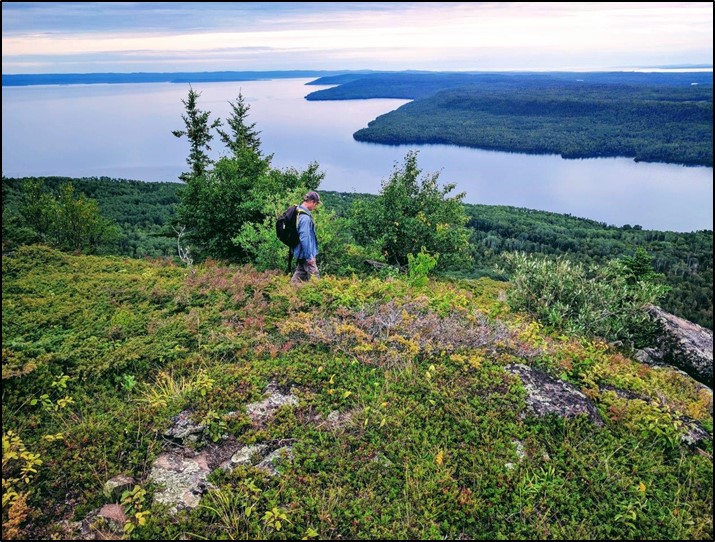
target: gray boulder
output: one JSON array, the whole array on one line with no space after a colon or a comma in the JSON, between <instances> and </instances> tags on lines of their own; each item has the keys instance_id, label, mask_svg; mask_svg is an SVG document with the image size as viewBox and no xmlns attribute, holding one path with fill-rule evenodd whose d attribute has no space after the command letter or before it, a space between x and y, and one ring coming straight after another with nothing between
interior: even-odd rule
<instances>
[{"instance_id":1,"label":"gray boulder","mask_svg":"<svg viewBox=\"0 0 715 542\"><path fill-rule=\"evenodd\" d=\"M257 444L243 447L238 450L227 460L220 465L222 469L231 471L240 465L250 466L254 464L254 459L257 458L264 459L268 454L268 445L264 444Z\"/></svg>"},{"instance_id":2,"label":"gray boulder","mask_svg":"<svg viewBox=\"0 0 715 542\"><path fill-rule=\"evenodd\" d=\"M124 509L120 504L113 503L104 505L98 512L98 516L105 519L113 532L121 533L128 518Z\"/></svg>"},{"instance_id":3,"label":"gray boulder","mask_svg":"<svg viewBox=\"0 0 715 542\"><path fill-rule=\"evenodd\" d=\"M157 459L149 475L149 480L159 486L154 498L159 503L169 505L169 514L175 514L178 510L197 507L201 497L209 488L207 478L211 471L205 452L192 458L186 458L174 453L162 453Z\"/></svg>"},{"instance_id":4,"label":"gray boulder","mask_svg":"<svg viewBox=\"0 0 715 542\"><path fill-rule=\"evenodd\" d=\"M298 405L298 400L291 391L285 390L274 381L271 381L263 392L269 395L264 400L246 405L246 411L253 422L257 424L264 423L274 415L278 409L284 405L290 405L294 406Z\"/></svg>"},{"instance_id":5,"label":"gray boulder","mask_svg":"<svg viewBox=\"0 0 715 542\"><path fill-rule=\"evenodd\" d=\"M649 314L661 325L662 331L654 346L640 351L635 356L639 361L651 364L669 364L681 369L696 379L712 388L713 380L713 332L694 323L671 314L656 306L650 305L647 310Z\"/></svg>"},{"instance_id":6,"label":"gray boulder","mask_svg":"<svg viewBox=\"0 0 715 542\"><path fill-rule=\"evenodd\" d=\"M574 418L580 415L586 415L595 425L603 426L603 421L592 401L572 385L559 379L554 378L543 372L522 364L512 364L505 366L506 370L520 378L527 392L526 401L528 409L537 416L544 416L548 414L555 414L563 417Z\"/></svg>"},{"instance_id":7,"label":"gray boulder","mask_svg":"<svg viewBox=\"0 0 715 542\"><path fill-rule=\"evenodd\" d=\"M187 443L197 443L206 426L191 420L192 411L186 409L171 419L171 425L164 435L178 442Z\"/></svg>"}]
</instances>

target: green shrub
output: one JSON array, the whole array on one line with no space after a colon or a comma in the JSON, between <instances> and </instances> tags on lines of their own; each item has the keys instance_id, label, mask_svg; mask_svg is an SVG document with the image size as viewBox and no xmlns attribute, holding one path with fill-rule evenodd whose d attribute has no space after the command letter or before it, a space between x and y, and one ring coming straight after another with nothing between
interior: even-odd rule
<instances>
[{"instance_id":1,"label":"green shrub","mask_svg":"<svg viewBox=\"0 0 715 542\"><path fill-rule=\"evenodd\" d=\"M513 253L504 257L513 270L512 282L513 286L508 293L508 301L513 309L526 311L535 316L544 324L573 333L601 337L611 341L620 341L636 347L645 345L655 328L644 309L647 304L654 303L666 293L667 287L655 283L647 277L635 276L629 261L612 260L605 266L586 267L561 257L552 260L534 257L521 253Z\"/></svg>"},{"instance_id":2,"label":"green shrub","mask_svg":"<svg viewBox=\"0 0 715 542\"><path fill-rule=\"evenodd\" d=\"M439 255L432 256L426 252L424 246L421 251L416 255L408 254L408 282L410 286L421 287L427 285L427 275L436 267L439 257Z\"/></svg>"},{"instance_id":3,"label":"green shrub","mask_svg":"<svg viewBox=\"0 0 715 542\"><path fill-rule=\"evenodd\" d=\"M133 477L138 487L123 496L127 518L125 537L137 540L216 539L617 539L670 540L712 539L712 444L704 443L700 454L680 444L685 415L697 419L712 435L711 397L686 377L671 370L646 368L596 342L548 336L540 324L509 315L498 300L505 285L486 279L459 282L425 279L432 257L417 255L412 278L427 284L417 289L404 280L323 278L297 289L278 274L202 261L193 275L164 262L63 254L47 248L27 247L3 257L3 461L4 495L13 501L3 508L3 539L77 539L80 523L108 501L101 487L118 473ZM271 451L290 445L291 452L274 477L259 467L260 453L232 471L214 470L198 508L171 515L166 504L155 503L149 474L159 454L176 448L163 434L184 409L205 426L203 437L185 451L202 451L212 468L244 445L263 444ZM543 365L552 373L567 373L595 403L606 424L596 428L587 419L539 418L526 414L527 389L503 367L508 363ZM247 404L264 400L270 382L297 399L260 421L248 414Z\"/></svg>"},{"instance_id":4,"label":"green shrub","mask_svg":"<svg viewBox=\"0 0 715 542\"><path fill-rule=\"evenodd\" d=\"M372 199L358 200L352 207L353 234L357 242L365 246L378 246L387 263L400 266L408 264L408 255L417 253L423 246L430 254L440 254L440 268L446 269L463 267L470 262L469 249L469 231L465 226L467 219L462 201L464 194L447 196L455 188L454 184L438 186L439 173L423 175L417 164L417 153L411 152L406 155L402 168L396 167L388 180L384 181L379 197Z\"/></svg>"}]
</instances>

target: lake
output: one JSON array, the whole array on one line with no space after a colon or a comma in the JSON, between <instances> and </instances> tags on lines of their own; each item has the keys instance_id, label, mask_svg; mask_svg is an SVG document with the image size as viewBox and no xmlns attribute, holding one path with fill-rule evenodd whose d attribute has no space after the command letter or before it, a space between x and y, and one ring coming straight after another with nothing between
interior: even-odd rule
<instances>
[{"instance_id":1,"label":"lake","mask_svg":"<svg viewBox=\"0 0 715 542\"><path fill-rule=\"evenodd\" d=\"M410 149L419 150L418 165L426 172L440 172L440 182L457 184L455 192L466 192L465 202L495 205L508 205L570 214L619 226L628 224L656 230L691 231L713 228L713 168L635 162L625 158L565 160L555 155L526 155L439 145L384 146L353 141L352 134L377 116L401 106L406 100L305 101L304 95L323 87L305 86L309 79L281 80L198 84L194 88L201 93L198 107L224 119L230 111L228 100L235 100L240 89L251 107L249 119L261 133L264 153L274 153L273 166L303 168L313 161L318 162L326 177L320 188L333 191L378 193L382 183ZM189 87L183 83L2 87L2 172L7 177L33 176L106 177L153 181L177 181L179 174L187 169L186 159L189 149L187 140L174 137L171 130L184 129L181 117ZM220 139L214 138L214 158L223 153Z\"/></svg>"}]
</instances>

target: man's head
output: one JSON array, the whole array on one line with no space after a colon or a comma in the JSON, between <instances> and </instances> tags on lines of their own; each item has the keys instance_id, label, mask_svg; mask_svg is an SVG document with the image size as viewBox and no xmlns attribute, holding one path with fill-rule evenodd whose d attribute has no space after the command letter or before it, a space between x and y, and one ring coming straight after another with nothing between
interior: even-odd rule
<instances>
[{"instance_id":1,"label":"man's head","mask_svg":"<svg viewBox=\"0 0 715 542\"><path fill-rule=\"evenodd\" d=\"M317 192L313 191L309 191L309 192L305 194L304 198L303 205L311 211L315 209L320 202L320 196Z\"/></svg>"}]
</instances>

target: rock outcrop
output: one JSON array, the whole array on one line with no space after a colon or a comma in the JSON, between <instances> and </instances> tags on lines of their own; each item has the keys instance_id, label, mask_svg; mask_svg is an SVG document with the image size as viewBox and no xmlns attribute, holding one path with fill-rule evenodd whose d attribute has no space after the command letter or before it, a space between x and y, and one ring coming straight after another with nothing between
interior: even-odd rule
<instances>
[{"instance_id":1,"label":"rock outcrop","mask_svg":"<svg viewBox=\"0 0 715 542\"><path fill-rule=\"evenodd\" d=\"M160 454L153 466L148 479L160 486L155 495L155 501L169 506L169 512L173 514L182 509L197 508L202 495L212 486L207 480L210 473L219 466L230 471L240 465L253 466L262 469L275 476L279 474L276 468L292 459L292 447L284 445L292 439L241 447L232 438L223 438L219 443L211 444L200 452L192 450L204 442L202 438L206 426L191 420L191 411L186 410L173 418L171 425L164 435L173 449ZM298 405L298 400L291 392L272 381L263 392L268 395L261 401L246 405L246 411L254 424L261 425L269 421L283 405Z\"/></svg>"},{"instance_id":2,"label":"rock outcrop","mask_svg":"<svg viewBox=\"0 0 715 542\"><path fill-rule=\"evenodd\" d=\"M639 361L650 364L665 364L672 365L686 372L700 382L705 384L712 388L713 382L713 332L694 323L671 314L652 304L648 309L648 313L661 325L662 332L653 347L639 351L636 356Z\"/></svg>"},{"instance_id":3,"label":"rock outcrop","mask_svg":"<svg viewBox=\"0 0 715 542\"><path fill-rule=\"evenodd\" d=\"M192 410L186 410L171 419L171 425L164 434L167 437L174 440L182 445L186 445L190 443L198 443L205 428L204 424L194 422L191 418L192 414Z\"/></svg>"},{"instance_id":4,"label":"rock outcrop","mask_svg":"<svg viewBox=\"0 0 715 542\"><path fill-rule=\"evenodd\" d=\"M566 382L554 378L543 372L528 366L520 364L506 365L506 370L520 378L527 392L526 401L528 409L537 416L544 416L548 414L555 414L563 417L574 418L580 415L585 415L595 424L600 426L604 423L592 401L572 385Z\"/></svg>"},{"instance_id":5,"label":"rock outcrop","mask_svg":"<svg viewBox=\"0 0 715 542\"><path fill-rule=\"evenodd\" d=\"M675 421L679 429L681 443L691 448L696 448L702 446L704 442L712 440L710 435L703 425L697 420L685 415L675 415ZM609 385L599 386L600 392L612 392L622 399L629 401L641 401L645 403L654 403L650 397L614 387ZM702 393L709 394L710 400L710 409L712 409L712 390L701 384ZM661 407L668 408L660 398Z\"/></svg>"},{"instance_id":6,"label":"rock outcrop","mask_svg":"<svg viewBox=\"0 0 715 542\"><path fill-rule=\"evenodd\" d=\"M136 482L133 478L125 475L116 475L105 483L103 491L106 497L117 501L121 500L122 493L133 488Z\"/></svg>"},{"instance_id":7,"label":"rock outcrop","mask_svg":"<svg viewBox=\"0 0 715 542\"><path fill-rule=\"evenodd\" d=\"M263 422L272 417L279 408L286 404L295 406L298 405L298 399L289 390L285 390L274 381L271 381L263 392L269 396L262 401L251 403L246 406L246 411L253 422L258 424Z\"/></svg>"},{"instance_id":8,"label":"rock outcrop","mask_svg":"<svg viewBox=\"0 0 715 542\"><path fill-rule=\"evenodd\" d=\"M157 484L159 488L155 495L155 500L160 503L168 505L170 514L184 508L194 508L198 506L201 496L208 489L207 478L211 471L207 463L205 455L200 454L193 458L186 458L174 453L162 453L157 459L149 475L149 480Z\"/></svg>"}]
</instances>

